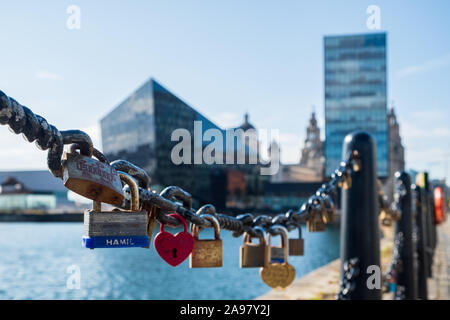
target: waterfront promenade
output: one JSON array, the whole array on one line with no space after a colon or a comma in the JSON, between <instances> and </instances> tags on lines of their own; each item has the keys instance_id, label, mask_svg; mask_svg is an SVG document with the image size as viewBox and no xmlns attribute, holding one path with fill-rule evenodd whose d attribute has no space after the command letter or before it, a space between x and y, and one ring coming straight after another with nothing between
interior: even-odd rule
<instances>
[{"instance_id":1,"label":"waterfront promenade","mask_svg":"<svg viewBox=\"0 0 450 320\"><path fill-rule=\"evenodd\" d=\"M275 289L257 298L257 300L261 299L274 300L334 300L339 289L340 263L340 259L336 259L330 263L323 266L298 279L289 287L283 290ZM438 244L435 251L433 267L433 278L428 279L428 296L429 300L446 300L450 299L449 289L450 265L450 222L448 218L445 223L437 227L438 233ZM382 229L385 236L380 243L381 254L382 272L385 272L392 258L393 236L393 227ZM384 300L390 300L392 297L391 293L386 293L382 295Z\"/></svg>"}]
</instances>

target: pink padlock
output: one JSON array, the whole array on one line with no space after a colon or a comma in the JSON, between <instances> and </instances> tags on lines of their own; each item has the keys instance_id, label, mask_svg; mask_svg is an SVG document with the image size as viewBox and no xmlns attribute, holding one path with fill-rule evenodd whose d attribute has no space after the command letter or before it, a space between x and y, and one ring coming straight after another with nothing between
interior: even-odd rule
<instances>
[{"instance_id":1,"label":"pink padlock","mask_svg":"<svg viewBox=\"0 0 450 320\"><path fill-rule=\"evenodd\" d=\"M187 231L187 224L185 219L181 215L174 213L167 216L175 217L183 223L184 230L174 235L164 230L164 226L162 223L160 226L160 231L155 237L154 242L154 246L160 257L170 265L175 267L183 262L191 253L193 249L194 240L192 235Z\"/></svg>"}]
</instances>

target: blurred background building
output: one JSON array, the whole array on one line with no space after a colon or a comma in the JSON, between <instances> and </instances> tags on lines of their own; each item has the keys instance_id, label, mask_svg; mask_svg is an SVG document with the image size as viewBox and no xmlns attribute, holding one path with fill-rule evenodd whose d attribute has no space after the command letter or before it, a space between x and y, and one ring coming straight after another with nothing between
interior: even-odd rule
<instances>
[{"instance_id":1,"label":"blurred background building","mask_svg":"<svg viewBox=\"0 0 450 320\"><path fill-rule=\"evenodd\" d=\"M386 33L371 33L355 35L329 36L324 37L325 116L325 141L326 175L331 174L338 165L342 158L342 144L345 136L349 133L356 130L363 130L368 132L375 138L377 150L377 172L379 177L387 177L389 173L389 152L387 110L387 88Z\"/></svg>"},{"instance_id":2,"label":"blurred background building","mask_svg":"<svg viewBox=\"0 0 450 320\"><path fill-rule=\"evenodd\" d=\"M306 137L304 142L304 146L301 151L301 158L299 164L280 164L280 169L277 174L271 176L271 183L309 182L322 182L324 178L325 161L324 152L324 143L320 137L320 129L317 122L315 112L312 112L306 131ZM277 148L281 151L279 145L274 141L269 148Z\"/></svg>"},{"instance_id":3,"label":"blurred background building","mask_svg":"<svg viewBox=\"0 0 450 320\"><path fill-rule=\"evenodd\" d=\"M20 212L33 211L54 211L56 210L60 212L73 210L75 207L74 203L68 199L68 191L65 187L61 179L57 179L46 169L41 171L4 171L0 172L0 211L7 212L16 211Z\"/></svg>"},{"instance_id":4,"label":"blurred background building","mask_svg":"<svg viewBox=\"0 0 450 320\"><path fill-rule=\"evenodd\" d=\"M110 160L121 159L127 160L146 170L151 177L153 187L159 191L164 187L171 185L176 185L189 191L199 203L215 203L219 207L223 207L225 203L226 183L226 172L224 168L218 165L194 164L186 164L175 165L171 160L171 152L173 148L179 141L171 141L171 136L173 131L180 128L186 129L194 140L194 121L201 121L202 127L202 132L196 133L202 136L207 129L215 128L222 131L219 127L176 96L153 79L149 79L101 120L101 130L103 151ZM202 147L208 145L202 141Z\"/></svg>"}]
</instances>

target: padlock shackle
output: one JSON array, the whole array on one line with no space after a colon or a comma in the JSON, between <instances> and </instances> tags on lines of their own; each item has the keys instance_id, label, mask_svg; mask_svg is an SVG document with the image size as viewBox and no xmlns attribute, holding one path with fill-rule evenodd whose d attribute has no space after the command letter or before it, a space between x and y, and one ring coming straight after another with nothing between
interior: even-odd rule
<instances>
[{"instance_id":1,"label":"padlock shackle","mask_svg":"<svg viewBox=\"0 0 450 320\"><path fill-rule=\"evenodd\" d=\"M296 227L299 233L299 239L303 238L302 237L302 228L300 223L294 222L290 222L289 225L292 225Z\"/></svg>"},{"instance_id":2,"label":"padlock shackle","mask_svg":"<svg viewBox=\"0 0 450 320\"><path fill-rule=\"evenodd\" d=\"M139 211L139 191L138 186L136 182L129 174L119 171L118 172L121 181L125 182L129 187L130 191L130 211Z\"/></svg>"},{"instance_id":3,"label":"padlock shackle","mask_svg":"<svg viewBox=\"0 0 450 320\"><path fill-rule=\"evenodd\" d=\"M182 222L184 230L184 232L187 232L187 225L186 221L184 217L177 213L172 213L174 214L168 214L169 217L173 217L177 219ZM164 228L164 224L162 222L160 225L160 233L165 232Z\"/></svg>"},{"instance_id":4,"label":"padlock shackle","mask_svg":"<svg viewBox=\"0 0 450 320\"><path fill-rule=\"evenodd\" d=\"M265 230L261 227L259 226L257 226L253 228L259 235L257 237L260 240L260 245L266 245L266 234ZM249 233L245 232L244 235L244 244L247 243L252 243L251 240L253 238L257 238L251 236Z\"/></svg>"},{"instance_id":5,"label":"padlock shackle","mask_svg":"<svg viewBox=\"0 0 450 320\"><path fill-rule=\"evenodd\" d=\"M220 224L216 217L212 216L214 215L207 214L203 214L199 216L211 222L213 226L214 230L215 241L220 239ZM199 228L199 226L194 224L192 226L192 230L193 236L195 240L198 240Z\"/></svg>"},{"instance_id":6,"label":"padlock shackle","mask_svg":"<svg viewBox=\"0 0 450 320\"><path fill-rule=\"evenodd\" d=\"M139 190L136 181L129 175L123 172L119 171L116 172L119 176L120 180L124 182L129 186L130 192L130 212L135 212L140 210L139 195ZM94 201L93 208L96 211L101 211L101 202L98 201Z\"/></svg>"},{"instance_id":7,"label":"padlock shackle","mask_svg":"<svg viewBox=\"0 0 450 320\"><path fill-rule=\"evenodd\" d=\"M289 248L288 231L284 226L278 225L273 225L270 229L275 232L279 233L282 238L282 245L284 256L284 260L283 264L288 264ZM271 251L270 249L271 245L271 241L272 235L270 231L268 232L267 241L267 245L269 248L268 253L266 256L266 261L267 265L271 263Z\"/></svg>"}]
</instances>

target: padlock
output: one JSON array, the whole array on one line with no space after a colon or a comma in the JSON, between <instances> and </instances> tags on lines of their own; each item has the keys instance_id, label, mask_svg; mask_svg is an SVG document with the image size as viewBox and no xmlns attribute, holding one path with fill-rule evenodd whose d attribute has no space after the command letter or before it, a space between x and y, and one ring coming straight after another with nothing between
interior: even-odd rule
<instances>
[{"instance_id":1,"label":"padlock","mask_svg":"<svg viewBox=\"0 0 450 320\"><path fill-rule=\"evenodd\" d=\"M83 242L85 247L90 249L99 248L149 247L149 237L147 233L148 221L148 212L144 211L139 211L139 194L138 187L134 179L127 174L119 171L118 173L121 180L130 186L130 211L116 209L112 211L101 211L101 202L94 202L94 208L90 210L86 210L84 214L84 231Z\"/></svg>"},{"instance_id":2,"label":"padlock","mask_svg":"<svg viewBox=\"0 0 450 320\"><path fill-rule=\"evenodd\" d=\"M320 213L316 213L315 214L316 210L311 210L309 219L306 221L308 230L310 232L321 232L325 231L326 227L325 223L322 219L322 214Z\"/></svg>"},{"instance_id":3,"label":"padlock","mask_svg":"<svg viewBox=\"0 0 450 320\"><path fill-rule=\"evenodd\" d=\"M240 249L240 268L251 268L262 267L265 265L268 246L266 245L265 232L262 227L257 226L253 228L259 235L259 244L255 244L251 242L252 237L248 233L244 233L244 242Z\"/></svg>"},{"instance_id":4,"label":"padlock","mask_svg":"<svg viewBox=\"0 0 450 320\"><path fill-rule=\"evenodd\" d=\"M288 245L288 231L283 226L275 225L271 227L274 230L281 231L282 240L282 244L284 243L283 249L284 255L284 262L280 263L276 262L271 262L271 255L270 257L271 250L268 250L268 254L266 256L266 265L260 269L260 276L264 283L273 288L279 287L284 288L288 286L292 283L295 278L295 270L293 266L288 263L288 254L289 250ZM270 232L267 238L267 245L270 246L271 238Z\"/></svg>"},{"instance_id":5,"label":"padlock","mask_svg":"<svg viewBox=\"0 0 450 320\"><path fill-rule=\"evenodd\" d=\"M342 182L342 189L347 190L351 188L352 184L352 179L350 174L348 173L346 174L345 174L343 179L345 179Z\"/></svg>"},{"instance_id":6,"label":"padlock","mask_svg":"<svg viewBox=\"0 0 450 320\"><path fill-rule=\"evenodd\" d=\"M74 192L91 200L114 205L120 205L124 199L120 177L115 169L107 163L100 161L88 156L83 155L77 152L65 152L62 158L62 162L63 180L65 187Z\"/></svg>"},{"instance_id":7,"label":"padlock","mask_svg":"<svg viewBox=\"0 0 450 320\"><path fill-rule=\"evenodd\" d=\"M385 226L392 226L392 217L388 212L388 210L382 209L380 213L380 217L382 225Z\"/></svg>"},{"instance_id":8,"label":"padlock","mask_svg":"<svg viewBox=\"0 0 450 320\"><path fill-rule=\"evenodd\" d=\"M156 250L160 257L170 265L174 267L180 264L188 258L192 251L194 243L194 240L191 234L187 230L187 224L185 219L178 212L173 214L168 214L168 216L178 219L183 225L184 230L174 235L164 230L164 224L160 223L160 231L155 237L154 242L154 246Z\"/></svg>"},{"instance_id":9,"label":"padlock","mask_svg":"<svg viewBox=\"0 0 450 320\"><path fill-rule=\"evenodd\" d=\"M214 232L214 239L210 240L200 240L198 237L199 232L199 228L196 224L192 226L192 232L194 239L194 244L192 252L189 260L190 264L190 268L220 267L222 267L222 241L220 238L220 226L218 220L212 215L208 214L204 214L199 217L205 218L213 224Z\"/></svg>"},{"instance_id":10,"label":"padlock","mask_svg":"<svg viewBox=\"0 0 450 320\"><path fill-rule=\"evenodd\" d=\"M294 256L303 256L304 254L304 239L302 238L302 234L301 225L296 223L296 226L298 230L299 234L298 238L289 238L289 255Z\"/></svg>"}]
</instances>

